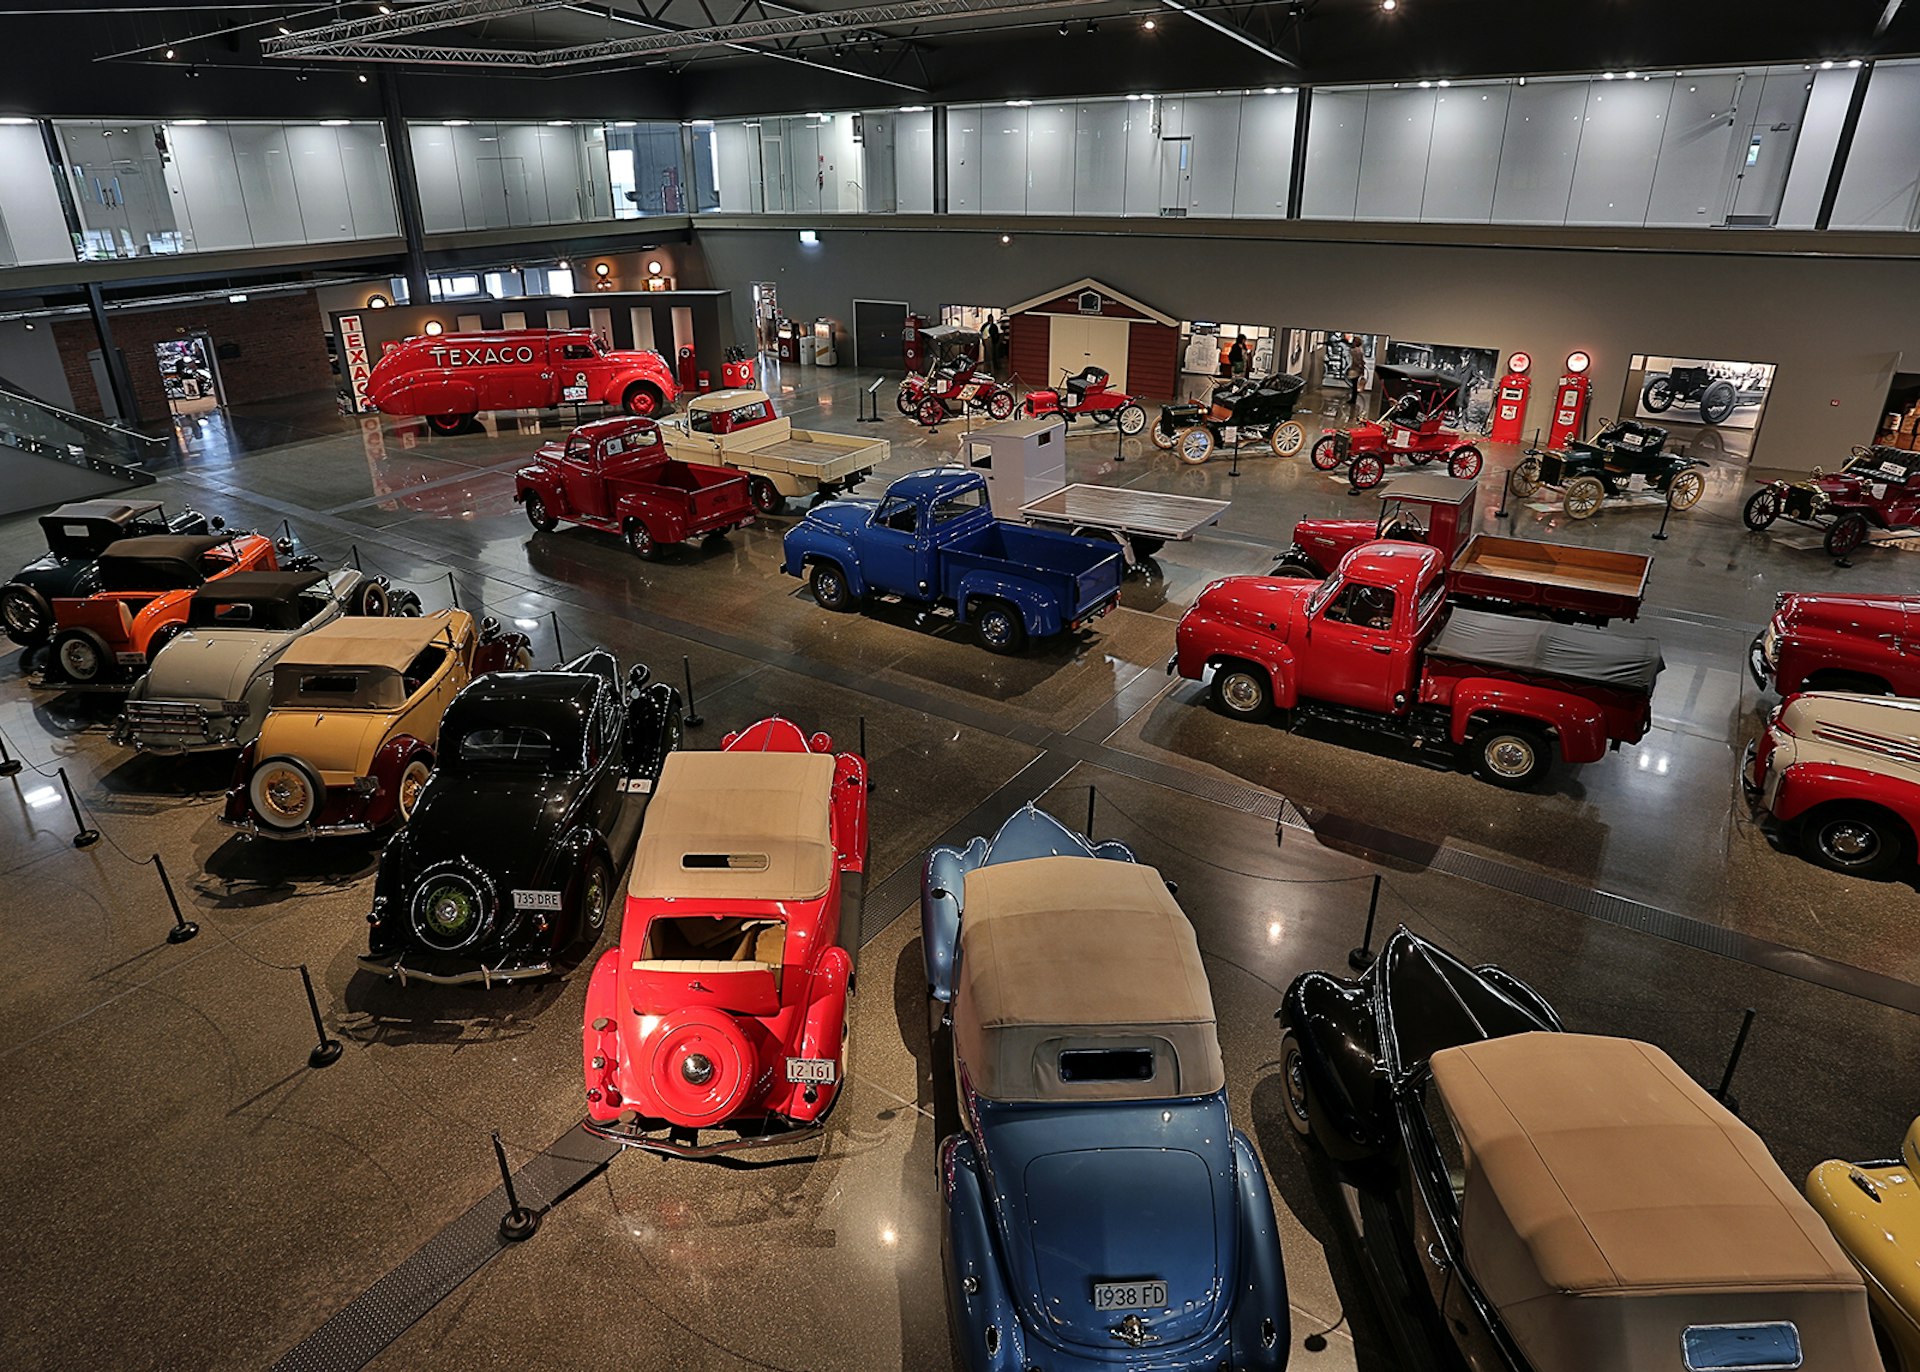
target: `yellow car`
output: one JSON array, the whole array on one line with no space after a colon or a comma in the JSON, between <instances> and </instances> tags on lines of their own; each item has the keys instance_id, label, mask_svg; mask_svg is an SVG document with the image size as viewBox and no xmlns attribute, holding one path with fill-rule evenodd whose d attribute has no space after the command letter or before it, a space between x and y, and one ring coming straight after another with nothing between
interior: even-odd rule
<instances>
[{"instance_id":1,"label":"yellow car","mask_svg":"<svg viewBox=\"0 0 1920 1372\"><path fill-rule=\"evenodd\" d=\"M1820 1163L1809 1176L1805 1188L1807 1196L1866 1279L1875 1332L1888 1372L1920 1372L1920 1117L1907 1130L1898 1161L1858 1164L1835 1160Z\"/></svg>"},{"instance_id":2,"label":"yellow car","mask_svg":"<svg viewBox=\"0 0 1920 1372\"><path fill-rule=\"evenodd\" d=\"M477 675L530 664L529 640L522 634L504 634L491 618L478 626L465 611L446 610L416 618L343 618L301 637L274 666L269 708L256 741L241 754L221 822L249 834L275 839L364 834L409 817L432 768L443 713L458 691Z\"/></svg>"}]
</instances>

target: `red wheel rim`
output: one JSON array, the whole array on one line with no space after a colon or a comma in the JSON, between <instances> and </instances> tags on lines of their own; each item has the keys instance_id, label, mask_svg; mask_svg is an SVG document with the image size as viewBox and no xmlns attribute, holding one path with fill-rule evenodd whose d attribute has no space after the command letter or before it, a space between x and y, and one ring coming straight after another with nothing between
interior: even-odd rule
<instances>
[{"instance_id":1,"label":"red wheel rim","mask_svg":"<svg viewBox=\"0 0 1920 1372\"><path fill-rule=\"evenodd\" d=\"M1380 458L1367 456L1355 460L1351 469L1351 482L1357 489L1368 489L1380 483L1384 475L1384 468Z\"/></svg>"},{"instance_id":2,"label":"red wheel rim","mask_svg":"<svg viewBox=\"0 0 1920 1372\"><path fill-rule=\"evenodd\" d=\"M725 1013L690 1006L666 1016L644 1046L648 1082L666 1119L676 1124L697 1128L715 1124L734 1114L746 1098L754 1074L755 1056L737 1021ZM696 1078L707 1072L703 1080L691 1080L687 1069L691 1062Z\"/></svg>"},{"instance_id":3,"label":"red wheel rim","mask_svg":"<svg viewBox=\"0 0 1920 1372\"><path fill-rule=\"evenodd\" d=\"M630 413L641 416L649 416L654 413L656 407L654 395L650 390L641 389L635 392L629 399L628 409Z\"/></svg>"}]
</instances>

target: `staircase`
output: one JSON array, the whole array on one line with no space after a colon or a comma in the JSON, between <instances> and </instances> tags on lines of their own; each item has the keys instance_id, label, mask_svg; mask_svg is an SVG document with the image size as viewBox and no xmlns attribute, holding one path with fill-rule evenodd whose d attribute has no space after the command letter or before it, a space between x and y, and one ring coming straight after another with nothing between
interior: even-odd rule
<instances>
[{"instance_id":1,"label":"staircase","mask_svg":"<svg viewBox=\"0 0 1920 1372\"><path fill-rule=\"evenodd\" d=\"M166 442L60 409L0 383L0 517L153 483L155 479L142 465L165 448Z\"/></svg>"}]
</instances>

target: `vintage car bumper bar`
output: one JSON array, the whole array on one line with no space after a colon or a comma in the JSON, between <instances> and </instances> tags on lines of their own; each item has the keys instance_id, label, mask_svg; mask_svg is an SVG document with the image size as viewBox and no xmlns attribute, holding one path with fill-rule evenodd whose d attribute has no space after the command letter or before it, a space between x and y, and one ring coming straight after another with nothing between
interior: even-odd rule
<instances>
[{"instance_id":1,"label":"vintage car bumper bar","mask_svg":"<svg viewBox=\"0 0 1920 1372\"><path fill-rule=\"evenodd\" d=\"M773 1133L739 1137L709 1144L679 1141L676 1134L698 1140L698 1131L669 1128L666 1134L647 1133L636 1123L585 1120L584 1127L590 1133L628 1147L684 1159L708 1158L800 1141L823 1131L827 1115L838 1102L840 1093L836 1092L834 1100L818 1120L809 1124Z\"/></svg>"},{"instance_id":2,"label":"vintage car bumper bar","mask_svg":"<svg viewBox=\"0 0 1920 1372\"><path fill-rule=\"evenodd\" d=\"M361 968L390 979L398 980L404 986L412 980L441 985L462 985L480 983L490 988L492 984L543 977L553 974L552 964L545 961L535 964L500 965L492 968L481 966L453 973L442 973L406 966L405 954L390 960L366 956L355 959Z\"/></svg>"},{"instance_id":3,"label":"vintage car bumper bar","mask_svg":"<svg viewBox=\"0 0 1920 1372\"><path fill-rule=\"evenodd\" d=\"M374 826L364 821L354 821L321 825L308 824L284 830L260 824L252 816L238 821L220 816L219 823L246 836L279 840L295 840L316 837L362 836L375 832Z\"/></svg>"},{"instance_id":4,"label":"vintage car bumper bar","mask_svg":"<svg viewBox=\"0 0 1920 1372\"><path fill-rule=\"evenodd\" d=\"M128 694L132 689L136 679L131 676L109 681L86 683L73 682L62 678L50 678L45 670L28 674L27 683L30 689L55 693Z\"/></svg>"},{"instance_id":5,"label":"vintage car bumper bar","mask_svg":"<svg viewBox=\"0 0 1920 1372\"><path fill-rule=\"evenodd\" d=\"M1765 630L1756 635L1750 645L1747 656L1750 673L1757 684L1762 690L1771 689L1771 671L1765 661L1762 644L1765 636Z\"/></svg>"}]
</instances>

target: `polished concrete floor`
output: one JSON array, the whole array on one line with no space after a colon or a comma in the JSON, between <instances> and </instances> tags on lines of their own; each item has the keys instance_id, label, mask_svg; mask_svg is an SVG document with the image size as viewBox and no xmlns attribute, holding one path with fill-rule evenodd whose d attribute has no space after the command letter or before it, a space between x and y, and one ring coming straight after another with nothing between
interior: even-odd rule
<instances>
[{"instance_id":1,"label":"polished concrete floor","mask_svg":"<svg viewBox=\"0 0 1920 1372\"><path fill-rule=\"evenodd\" d=\"M535 1239L500 1253L417 1322L399 1321L374 1367L941 1368L948 1365L932 1148L948 1113L930 1070L910 880L930 842L985 831L1029 799L1080 825L1093 788L1098 836L1123 838L1175 880L1209 962L1236 1119L1255 1141L1275 1186L1292 1291L1296 1368L1398 1368L1328 1208L1328 1179L1295 1152L1282 1116L1272 1010L1297 971L1340 965L1360 936L1373 876L1383 877L1380 916L1532 979L1577 1029L1651 1037L1712 1086L1746 1006L1759 1012L1735 1088L1743 1113L1794 1177L1823 1156L1885 1156L1916 1109L1920 974L1914 887L1836 878L1769 844L1738 804L1734 762L1765 708L1743 670L1744 649L1780 589L1908 589L1920 560L1897 549L1863 551L1851 569L1739 525L1748 473L1716 466L1706 499L1655 543L1658 510L1614 508L1585 523L1515 503L1513 532L1657 554L1643 629L1659 636L1667 659L1648 740L1522 796L1421 766L1358 739L1229 723L1162 671L1177 616L1212 576L1262 570L1302 515L1371 514L1374 503L1294 458L1182 467L1144 442L1078 430L1069 447L1076 478L1232 498L1220 528L1167 551L1093 630L1013 660L988 655L952 626L917 627L901 612L829 616L776 567L785 518L645 564L588 530L532 535L512 504L512 467L565 423L507 422L448 440L390 420L339 418L317 401L210 419L171 460L157 493L265 529L283 521L330 562L357 552L371 569L526 627L544 659L596 640L672 676L687 656L705 723L692 747L776 710L851 746L864 719L873 771L872 855L849 1090L827 1141L742 1169L624 1154L551 1209ZM0 869L8 886L0 990L0 1183L17 1227L1 1261L8 1368L252 1368L270 1365L477 1207L499 1206L491 1130L522 1165L577 1125L583 968L547 983L488 991L394 988L358 971L374 844L245 845L214 823L227 763L131 758L111 747L97 702L29 693L16 654L0 659L0 733L35 768L0 785ZM897 418L855 426L861 376L808 370L774 386L798 423L888 436L896 474L954 450L956 425L925 435ZM302 964L343 1058L314 1071ZM54 768L63 768L105 841L79 852ZM10 568L39 550L31 519L0 523L0 561ZM157 853L200 936L171 946ZM1512 457L1492 448L1480 500L1488 529Z\"/></svg>"}]
</instances>

